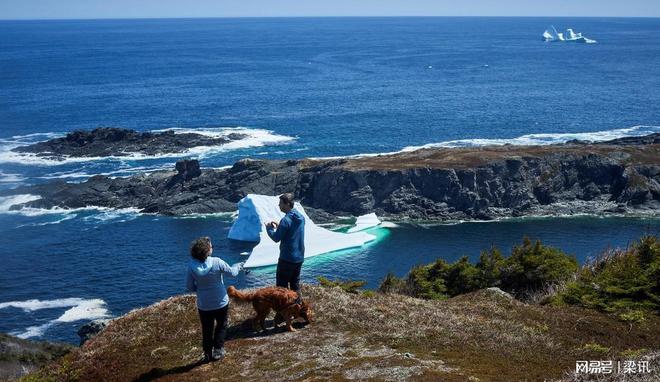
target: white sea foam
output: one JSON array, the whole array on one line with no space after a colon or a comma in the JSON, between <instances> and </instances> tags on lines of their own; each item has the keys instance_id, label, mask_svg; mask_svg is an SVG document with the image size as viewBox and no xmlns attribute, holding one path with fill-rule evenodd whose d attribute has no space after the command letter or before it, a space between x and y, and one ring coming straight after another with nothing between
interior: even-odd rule
<instances>
[{"instance_id":1,"label":"white sea foam","mask_svg":"<svg viewBox=\"0 0 660 382\"><path fill-rule=\"evenodd\" d=\"M13 332L12 334L22 338L38 337L42 335L47 329L56 324L61 323L67 323L85 320L91 320L109 317L109 313L103 300L99 299L65 298L64 299L46 300L42 301L37 299L22 301L16 301L0 303L0 309L12 307L20 309L26 312L30 312L45 309L68 308L65 312L56 319L50 321L42 325L28 327L22 331Z\"/></svg>"},{"instance_id":2,"label":"white sea foam","mask_svg":"<svg viewBox=\"0 0 660 382\"><path fill-rule=\"evenodd\" d=\"M272 221L280 221L284 215L278 208L279 199L275 196L256 195L250 194L245 197L238 203L239 213L228 234L229 239L246 241L259 242L253 249L244 266L249 267L259 267L277 264L279 254L278 243L273 242L267 235L264 223ZM347 233L334 232L318 226L308 217L300 204L296 204L296 208L305 218L305 258L339 250L361 246L377 238L365 232Z\"/></svg>"},{"instance_id":3,"label":"white sea foam","mask_svg":"<svg viewBox=\"0 0 660 382\"><path fill-rule=\"evenodd\" d=\"M136 208L128 208L116 209L102 208L104 209L99 209L98 213L87 217L83 218L84 221L88 221L105 222L118 220L120 222L124 222L136 219L140 214L140 210Z\"/></svg>"},{"instance_id":4,"label":"white sea foam","mask_svg":"<svg viewBox=\"0 0 660 382\"><path fill-rule=\"evenodd\" d=\"M68 214L63 217L57 220L53 221L42 222L36 223L30 223L17 226L17 228L24 227L36 227L50 225L58 224L65 221L73 219L77 217L77 214Z\"/></svg>"},{"instance_id":5,"label":"white sea foam","mask_svg":"<svg viewBox=\"0 0 660 382\"><path fill-rule=\"evenodd\" d=\"M173 165L171 164L148 166L124 167L112 171L88 173L79 169L69 171L55 172L47 175L36 177L39 179L84 179L94 176L101 175L113 178L120 177L128 177L137 173L144 174L160 171L173 169Z\"/></svg>"},{"instance_id":6,"label":"white sea foam","mask_svg":"<svg viewBox=\"0 0 660 382\"><path fill-rule=\"evenodd\" d=\"M6 173L5 173L1 171L0 172L0 183L19 183L26 179L18 174Z\"/></svg>"},{"instance_id":7,"label":"white sea foam","mask_svg":"<svg viewBox=\"0 0 660 382\"><path fill-rule=\"evenodd\" d=\"M660 126L650 126L640 125L627 128L593 132L575 133L558 133L530 134L510 139L471 139L447 141L438 143L433 143L420 146L412 146L406 147L400 152L408 152L426 148L445 147L449 148L512 144L510 145L546 145L564 143L571 140L577 140L593 142L601 142L626 137L642 136L660 132Z\"/></svg>"},{"instance_id":8,"label":"white sea foam","mask_svg":"<svg viewBox=\"0 0 660 382\"><path fill-rule=\"evenodd\" d=\"M12 206L21 204L40 199L41 197L36 195L26 194L18 194L20 195L15 195L3 197L0 197L0 213L17 212L15 211L9 211Z\"/></svg>"},{"instance_id":9,"label":"white sea foam","mask_svg":"<svg viewBox=\"0 0 660 382\"><path fill-rule=\"evenodd\" d=\"M80 163L106 160L121 161L136 161L168 158L195 157L204 157L217 153L248 148L288 143L296 139L294 137L279 135L269 130L240 127L220 127L215 128L190 129L178 128L156 130L152 132L160 132L172 130L177 134L190 133L195 133L215 138L227 136L232 133L245 134L246 138L232 141L218 146L199 146L180 153L162 153L154 155L147 155L139 153L128 153L124 156L84 157L64 157L54 158L42 157L32 153L19 153L11 151L11 149L35 142L13 138L0 141L0 163L16 163L39 166L53 166L71 163ZM54 134L49 138L62 136L61 133ZM28 136L20 136L24 138Z\"/></svg>"},{"instance_id":10,"label":"white sea foam","mask_svg":"<svg viewBox=\"0 0 660 382\"><path fill-rule=\"evenodd\" d=\"M113 208L97 206L89 206L77 208L69 208L55 207L47 209L43 208L23 207L16 210L10 210L12 206L21 204L40 199L39 196L27 194L20 194L6 197L0 197L0 214L13 214L32 217L51 215L74 215L71 217L61 219L55 222L44 222L29 224L27 225L43 225L54 224L74 218L79 213L89 211L97 212L97 214L85 217L84 221L92 221L94 220L102 222L121 218L125 221L132 220L141 214L141 210L137 208Z\"/></svg>"},{"instance_id":11,"label":"white sea foam","mask_svg":"<svg viewBox=\"0 0 660 382\"><path fill-rule=\"evenodd\" d=\"M558 133L528 134L516 138L488 139L469 139L446 141L418 146L408 146L398 151L381 153L359 154L354 155L310 158L322 160L335 159L358 158L384 156L393 155L405 152L410 152L422 149L437 148L451 148L488 146L492 145L499 146L508 144L513 145L545 145L565 143L571 140L578 140L592 142L602 142L620 138L629 137L643 136L656 133L660 133L660 126L639 125L628 128L599 131L595 132L575 133Z\"/></svg>"}]
</instances>

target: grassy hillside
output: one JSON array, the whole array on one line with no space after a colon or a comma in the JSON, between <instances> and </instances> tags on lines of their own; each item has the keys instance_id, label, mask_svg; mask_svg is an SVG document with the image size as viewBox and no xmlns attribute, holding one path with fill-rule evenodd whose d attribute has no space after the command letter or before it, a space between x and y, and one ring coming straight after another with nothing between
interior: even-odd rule
<instances>
[{"instance_id":1,"label":"grassy hillside","mask_svg":"<svg viewBox=\"0 0 660 382\"><path fill-rule=\"evenodd\" d=\"M60 343L42 342L44 341L37 342L26 340L5 334L0 333L0 381L11 380L36 370L73 349L72 345Z\"/></svg>"},{"instance_id":2,"label":"grassy hillside","mask_svg":"<svg viewBox=\"0 0 660 382\"><path fill-rule=\"evenodd\" d=\"M338 287L305 286L304 295L315 304L316 322L293 333L273 329L262 335L254 334L245 322L253 313L250 305L232 303L226 360L208 364L197 364L201 355L200 330L194 296L178 296L130 313L114 321L99 335L55 363L27 377L23 381L201 381L329 381L363 380L384 381L452 381L583 380L571 375L576 360L649 359L656 370L660 361L660 318L654 314L640 322L623 322L613 315L575 306L530 305L489 290L480 290L444 300L425 300L397 294L367 293L348 293Z\"/></svg>"}]
</instances>

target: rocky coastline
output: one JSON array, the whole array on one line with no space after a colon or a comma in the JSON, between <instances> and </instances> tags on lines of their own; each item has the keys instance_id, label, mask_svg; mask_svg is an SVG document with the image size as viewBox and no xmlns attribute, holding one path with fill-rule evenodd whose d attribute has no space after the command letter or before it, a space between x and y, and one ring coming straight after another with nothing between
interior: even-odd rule
<instances>
[{"instance_id":1,"label":"rocky coastline","mask_svg":"<svg viewBox=\"0 0 660 382\"><path fill-rule=\"evenodd\" d=\"M198 160L186 160L177 162L175 171L165 171L122 178L95 176L82 183L55 182L12 189L11 194L34 194L42 198L12 208L77 208L91 206L140 209L144 213L171 215L206 214L236 211L236 202L249 193L274 195L292 191L316 221L328 221L340 216L360 215L372 212L391 220L486 220L511 217L589 214L628 214L657 216L660 209L660 133L642 137L632 137L597 143L574 141L559 145L537 146L494 146L467 148L432 148L393 154L335 159L268 160L244 159L225 169L200 168Z\"/></svg>"},{"instance_id":2,"label":"rocky coastline","mask_svg":"<svg viewBox=\"0 0 660 382\"><path fill-rule=\"evenodd\" d=\"M43 158L62 159L68 157L105 157L110 156L121 157L135 154L150 155L181 153L194 147L205 146L220 146L236 140L245 139L247 135L239 133L230 133L221 137L211 137L206 135L194 133L183 133L167 130L160 132L139 132L134 130L111 127L101 127L90 131L84 130L74 131L61 138L57 138L29 145L16 147L12 151L22 153L31 153Z\"/></svg>"}]
</instances>

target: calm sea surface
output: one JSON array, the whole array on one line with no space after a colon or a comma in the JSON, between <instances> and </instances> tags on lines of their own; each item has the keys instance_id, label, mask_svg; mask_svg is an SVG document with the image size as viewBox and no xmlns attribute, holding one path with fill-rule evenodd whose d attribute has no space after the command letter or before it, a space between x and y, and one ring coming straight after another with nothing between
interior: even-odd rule
<instances>
[{"instance_id":1,"label":"calm sea surface","mask_svg":"<svg viewBox=\"0 0 660 382\"><path fill-rule=\"evenodd\" d=\"M296 158L389 152L427 144L472 145L494 142L545 144L574 138L603 139L660 131L660 19L502 18L303 18L275 19L118 20L0 22L0 189L56 180L80 182L95 174L120 176L172 167L177 157L102 159L57 162L20 157L8 151L15 146L59 136L76 129L115 126L145 131L175 128L221 134L237 127L251 134L251 139L228 148L193 152L205 168L229 165L241 158ZM40 339L77 341L76 328L86 320L106 314L114 316L182 292L188 244L193 239L206 234L215 240L216 253L230 262L240 261L246 245L225 239L232 220L227 216L178 218L146 216L130 210L6 211L10 201L0 198L0 331ZM388 271L402 276L413 266L442 258L453 260L465 254L475 259L481 250L494 244L507 251L526 235L559 247L583 260L611 246L625 246L644 233L660 233L660 219L578 217L444 225L406 225L374 231L380 239L364 248L317 257L306 262L302 273L308 282L319 276L364 279L374 288ZM572 28L599 42L591 45L542 43L540 35L551 23L559 29ZM228 281L246 287L274 282L273 268L264 268Z\"/></svg>"}]
</instances>

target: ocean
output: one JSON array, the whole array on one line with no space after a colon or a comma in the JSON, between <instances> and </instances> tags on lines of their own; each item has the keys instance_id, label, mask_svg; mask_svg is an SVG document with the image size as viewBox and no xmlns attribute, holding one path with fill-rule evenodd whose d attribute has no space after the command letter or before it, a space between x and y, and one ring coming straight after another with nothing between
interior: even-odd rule
<instances>
[{"instance_id":1,"label":"ocean","mask_svg":"<svg viewBox=\"0 0 660 382\"><path fill-rule=\"evenodd\" d=\"M95 174L122 176L171 168L178 157L196 157L203 167L224 167L242 158L293 158L339 156L392 152L426 145L465 146L488 144L548 144L574 139L603 140L660 131L660 19L590 18L290 18L16 21L0 21L0 189L53 181L80 182ZM114 317L184 291L184 272L190 240L207 234L214 240L215 254L231 262L243 261L246 244L225 239L233 218L228 215L173 217L142 215L139 211L98 209L8 211L12 199L0 198L0 331L31 338L77 342L76 328L93 317ZM402 276L413 266L442 258L452 261L464 255L476 260L480 251L496 244L506 252L526 235L575 255L582 262L610 247L626 246L644 233L660 233L660 218L601 218L584 216L446 224L410 223L374 230L379 239L364 247L321 256L306 261L302 275L307 283L319 276L365 280L374 289L389 271ZM99 126L114 126L146 131L173 129L219 135L240 131L250 138L221 148L198 149L180 156L97 158L57 161L12 154L13 147ZM598 44L543 43L541 33L550 25L576 29ZM274 268L264 268L225 281L243 287L274 283Z\"/></svg>"}]
</instances>

